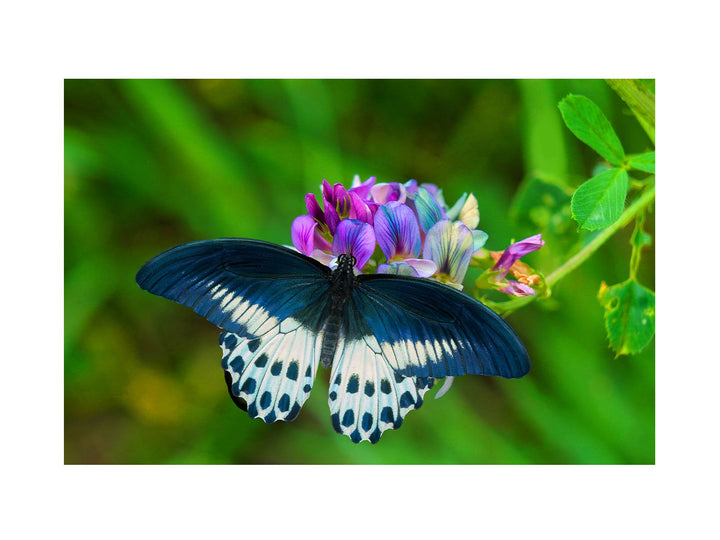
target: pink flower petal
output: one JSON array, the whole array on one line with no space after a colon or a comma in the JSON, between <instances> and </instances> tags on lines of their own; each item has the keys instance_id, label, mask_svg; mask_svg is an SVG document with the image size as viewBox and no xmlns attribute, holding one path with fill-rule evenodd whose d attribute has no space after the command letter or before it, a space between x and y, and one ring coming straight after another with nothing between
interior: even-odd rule
<instances>
[{"instance_id":1,"label":"pink flower petal","mask_svg":"<svg viewBox=\"0 0 720 540\"><path fill-rule=\"evenodd\" d=\"M301 215L294 219L291 230L291 234L293 245L299 252L309 256L315 248L314 245L315 230L318 224L310 215Z\"/></svg>"},{"instance_id":2,"label":"pink flower petal","mask_svg":"<svg viewBox=\"0 0 720 540\"><path fill-rule=\"evenodd\" d=\"M523 256L529 253L540 249L545 243L542 239L542 235L538 234L515 243L511 244L502 254L492 269L495 271L500 271L504 272L503 276L506 275L512 265Z\"/></svg>"},{"instance_id":3,"label":"pink flower petal","mask_svg":"<svg viewBox=\"0 0 720 540\"><path fill-rule=\"evenodd\" d=\"M530 296L535 295L535 291L529 286L525 284L511 280L507 280L508 286L498 289L502 292L513 295L518 296Z\"/></svg>"}]
</instances>

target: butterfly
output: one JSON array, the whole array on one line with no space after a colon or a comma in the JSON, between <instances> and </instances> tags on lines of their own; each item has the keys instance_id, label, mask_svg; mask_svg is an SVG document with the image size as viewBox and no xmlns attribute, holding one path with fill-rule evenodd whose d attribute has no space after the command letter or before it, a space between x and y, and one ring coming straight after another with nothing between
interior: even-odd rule
<instances>
[{"instance_id":1,"label":"butterfly","mask_svg":"<svg viewBox=\"0 0 720 540\"><path fill-rule=\"evenodd\" d=\"M253 239L229 238L186 243L172 248L149 260L137 273L136 281L143 290L187 306L223 330L219 342L223 352L222 365L230 397L252 418L261 417L266 423L294 420L310 394L319 366L331 368L328 400L333 428L357 443L364 440L376 443L385 430L399 428L408 412L422 406L423 396L438 378L468 374L517 378L529 373L530 361L524 345L508 324L487 306L453 288L430 279L386 274L357 274L353 271L356 261L352 255L340 254L335 269L286 247Z\"/></svg>"}]
</instances>

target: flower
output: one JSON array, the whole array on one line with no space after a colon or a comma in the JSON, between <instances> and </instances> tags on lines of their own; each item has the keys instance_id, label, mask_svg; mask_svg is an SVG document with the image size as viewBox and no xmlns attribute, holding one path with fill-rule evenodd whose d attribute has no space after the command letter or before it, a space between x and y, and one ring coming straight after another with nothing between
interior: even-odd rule
<instances>
[{"instance_id":1,"label":"flower","mask_svg":"<svg viewBox=\"0 0 720 540\"><path fill-rule=\"evenodd\" d=\"M370 258L373 253L375 248L376 238L372 226L357 219L345 219L340 222L336 230L336 234L333 240L332 251L333 255L337 256L345 254L354 256L356 260L355 267L358 269L362 269Z\"/></svg>"},{"instance_id":2,"label":"flower","mask_svg":"<svg viewBox=\"0 0 720 540\"><path fill-rule=\"evenodd\" d=\"M296 218L292 226L293 246L300 252L329 265L342 250L352 250L358 261L357 270L435 279L460 289L472 255L484 246L489 235L476 228L480 220L477 199L471 194L464 193L452 207L448 207L439 186L427 183L418 184L414 178L405 182L376 182L375 176L363 181L356 174L348 190L340 183L331 184L327 179L321 182L322 206L314 194L308 193L305 198L307 214ZM372 259L376 251L375 242L385 261ZM347 221L358 222L351 225L342 225ZM360 227L359 222L369 227Z\"/></svg>"},{"instance_id":3,"label":"flower","mask_svg":"<svg viewBox=\"0 0 720 540\"><path fill-rule=\"evenodd\" d=\"M437 275L439 280L451 284L460 290L474 250L472 232L461 222L454 222L444 219L436 223L427 233L423 255L427 259L431 260L438 265Z\"/></svg>"},{"instance_id":4,"label":"flower","mask_svg":"<svg viewBox=\"0 0 720 540\"><path fill-rule=\"evenodd\" d=\"M392 201L378 207L376 212L374 223L375 232L378 244L385 256L387 262L378 266L378 273L408 275L416 277L428 277L435 273L437 266L431 261L418 258L421 250L421 237L416 215L408 206L398 201Z\"/></svg>"},{"instance_id":5,"label":"flower","mask_svg":"<svg viewBox=\"0 0 720 540\"><path fill-rule=\"evenodd\" d=\"M308 193L305 198L307 213L294 219L291 231L293 246L300 252L332 267L339 254L348 254L356 257L355 271L391 274L433 279L460 290L471 260L485 245L489 235L477 227L480 221L477 197L466 192L450 207L446 204L441 189L435 185L416 181L376 183L375 176L363 181L356 174L349 189L338 183L332 184L324 179L321 184L322 207L314 194ZM495 265L483 275L487 286L514 295L534 294L532 287L540 278L518 259L524 255L540 248L544 243L539 234L511 245L503 252L481 251L489 264ZM452 377L447 377L436 398L444 394L452 383ZM505 279L508 273L512 274L518 281Z\"/></svg>"},{"instance_id":6,"label":"flower","mask_svg":"<svg viewBox=\"0 0 720 540\"><path fill-rule=\"evenodd\" d=\"M440 202L432 192L432 190L423 185L418 188L417 193L414 198L415 206L418 215L420 226L423 232L427 233L433 225L442 220L447 218L446 212L443 209ZM436 188L435 193L439 192Z\"/></svg>"},{"instance_id":7,"label":"flower","mask_svg":"<svg viewBox=\"0 0 720 540\"><path fill-rule=\"evenodd\" d=\"M529 266L523 263L519 259L529 253L540 249L545 244L540 233L512 244L502 252L489 252L495 263L490 271L498 273L493 276L493 281L505 285L498 290L517 296L535 295L535 290L531 287L540 283L540 277L532 272ZM519 279L517 281L505 279L508 273Z\"/></svg>"}]
</instances>

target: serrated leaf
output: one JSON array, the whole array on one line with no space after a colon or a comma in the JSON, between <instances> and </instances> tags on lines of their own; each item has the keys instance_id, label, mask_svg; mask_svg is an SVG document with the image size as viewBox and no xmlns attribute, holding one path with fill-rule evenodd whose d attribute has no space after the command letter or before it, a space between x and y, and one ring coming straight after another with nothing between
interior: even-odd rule
<instances>
[{"instance_id":1,"label":"serrated leaf","mask_svg":"<svg viewBox=\"0 0 720 540\"><path fill-rule=\"evenodd\" d=\"M597 105L588 98L584 96L570 94L560 101L558 106L566 125L576 137L589 146L610 163L617 166L621 165L625 158L624 150L620 141L610 123Z\"/></svg>"},{"instance_id":2,"label":"serrated leaf","mask_svg":"<svg viewBox=\"0 0 720 540\"><path fill-rule=\"evenodd\" d=\"M598 294L598 298L605 309L605 324L608 338L612 349L618 355L639 353L653 338L655 331L655 294L632 278L624 282L609 287L603 283Z\"/></svg>"},{"instance_id":3,"label":"serrated leaf","mask_svg":"<svg viewBox=\"0 0 720 540\"><path fill-rule=\"evenodd\" d=\"M615 168L606 171L588 180L577 189L573 195L571 205L572 216L579 224L582 229L595 230L607 227L615 222L622 213L629 184L629 178L625 169Z\"/></svg>"},{"instance_id":4,"label":"serrated leaf","mask_svg":"<svg viewBox=\"0 0 720 540\"><path fill-rule=\"evenodd\" d=\"M631 157L628 162L628 165L634 169L650 173L655 173L655 152L650 152L648 153L640 154Z\"/></svg>"}]
</instances>

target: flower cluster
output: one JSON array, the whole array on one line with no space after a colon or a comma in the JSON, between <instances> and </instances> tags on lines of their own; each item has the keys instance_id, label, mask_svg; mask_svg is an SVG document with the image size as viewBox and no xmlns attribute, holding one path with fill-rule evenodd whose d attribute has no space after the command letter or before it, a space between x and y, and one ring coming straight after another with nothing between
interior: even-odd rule
<instances>
[{"instance_id":1,"label":"flower cluster","mask_svg":"<svg viewBox=\"0 0 720 540\"><path fill-rule=\"evenodd\" d=\"M349 190L339 183L332 185L325 179L322 184L322 207L314 194L307 194L305 200L308 213L297 217L292 223L292 243L298 251L332 267L338 255L345 253L355 257L357 272L382 273L431 278L460 289L472 257L485 245L488 235L477 227L480 221L477 200L472 194L464 194L451 208L446 204L441 189L432 184L419 184L414 179L404 183L376 183L374 176L363 182L356 175ZM529 274L517 281L505 279L507 274L522 270L518 258L543 246L540 234L512 245L502 253L488 252L496 262L490 273L492 287L512 295L533 295L533 276Z\"/></svg>"}]
</instances>

